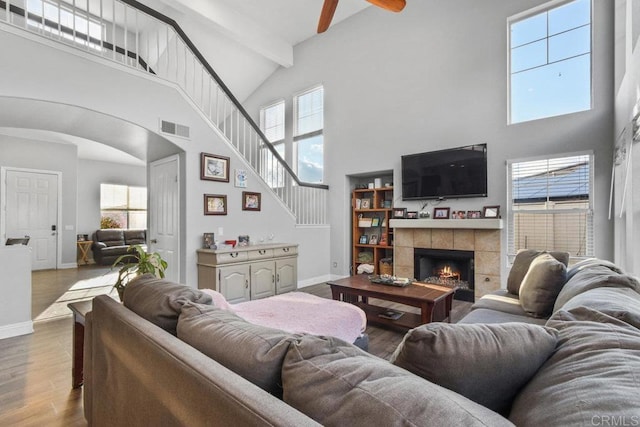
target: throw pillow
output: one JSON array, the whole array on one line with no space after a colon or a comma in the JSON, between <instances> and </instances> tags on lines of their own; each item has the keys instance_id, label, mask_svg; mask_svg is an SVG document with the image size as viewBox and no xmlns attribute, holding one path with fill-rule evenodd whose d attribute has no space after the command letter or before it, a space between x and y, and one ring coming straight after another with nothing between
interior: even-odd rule
<instances>
[{"instance_id":1,"label":"throw pillow","mask_svg":"<svg viewBox=\"0 0 640 427\"><path fill-rule=\"evenodd\" d=\"M211 304L212 298L198 290L186 285L178 284L165 279L159 279L151 274L145 274L134 279L126 285L123 298L124 306L175 336L178 319L182 305L189 301L205 304Z\"/></svg>"},{"instance_id":2,"label":"throw pillow","mask_svg":"<svg viewBox=\"0 0 640 427\"><path fill-rule=\"evenodd\" d=\"M407 333L391 358L392 363L441 386L458 393L496 412L507 415L513 400L519 391L530 379L553 352L557 339L554 331L541 326L522 323L484 324L458 324L432 323L417 327Z\"/></svg>"},{"instance_id":3,"label":"throw pillow","mask_svg":"<svg viewBox=\"0 0 640 427\"><path fill-rule=\"evenodd\" d=\"M283 331L249 323L232 312L211 306L195 304L185 304L179 317L177 330L178 338L265 390L279 397L282 397L281 375L282 363L290 343L297 335L290 334Z\"/></svg>"},{"instance_id":4,"label":"throw pillow","mask_svg":"<svg viewBox=\"0 0 640 427\"><path fill-rule=\"evenodd\" d=\"M538 255L548 253L566 266L568 265L569 257L569 252L551 252L532 250L520 250L517 254L510 270L507 281L507 288L508 292L515 295L519 295L519 290L521 286L521 283L528 270L531 263Z\"/></svg>"},{"instance_id":5,"label":"throw pillow","mask_svg":"<svg viewBox=\"0 0 640 427\"><path fill-rule=\"evenodd\" d=\"M387 426L391 425L438 426L442 425L489 426L511 425L506 419L458 394L427 381L384 360L371 355L337 338L306 335L294 341L286 355L282 372L285 402L326 426Z\"/></svg>"},{"instance_id":6,"label":"throw pillow","mask_svg":"<svg viewBox=\"0 0 640 427\"><path fill-rule=\"evenodd\" d=\"M520 288L520 302L525 312L534 317L542 318L547 317L552 313L555 302L566 281L566 267L563 263L558 261L549 254L544 253L535 258L532 262L527 273L523 279Z\"/></svg>"}]
</instances>

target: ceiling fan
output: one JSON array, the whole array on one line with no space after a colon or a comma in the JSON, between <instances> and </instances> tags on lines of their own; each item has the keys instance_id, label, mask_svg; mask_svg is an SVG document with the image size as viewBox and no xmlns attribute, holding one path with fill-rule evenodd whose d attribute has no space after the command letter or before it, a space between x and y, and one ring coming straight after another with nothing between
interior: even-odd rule
<instances>
[{"instance_id":1,"label":"ceiling fan","mask_svg":"<svg viewBox=\"0 0 640 427\"><path fill-rule=\"evenodd\" d=\"M338 3L338 0L324 0L324 1L318 25L317 32L322 33L326 31L330 25L332 19ZM367 0L369 3L389 11L396 12L400 12L406 6L406 0Z\"/></svg>"}]
</instances>

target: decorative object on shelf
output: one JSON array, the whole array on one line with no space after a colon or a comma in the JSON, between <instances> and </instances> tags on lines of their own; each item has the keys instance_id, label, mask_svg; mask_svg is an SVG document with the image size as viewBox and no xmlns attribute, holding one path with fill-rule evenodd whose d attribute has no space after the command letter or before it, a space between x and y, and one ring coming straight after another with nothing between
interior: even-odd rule
<instances>
[{"instance_id":1,"label":"decorative object on shelf","mask_svg":"<svg viewBox=\"0 0 640 427\"><path fill-rule=\"evenodd\" d=\"M377 245L378 243L378 235L374 234L370 236L369 244L373 245Z\"/></svg>"},{"instance_id":2,"label":"decorative object on shelf","mask_svg":"<svg viewBox=\"0 0 640 427\"><path fill-rule=\"evenodd\" d=\"M438 207L434 208L433 218L436 219L449 219L450 217L450 208L448 207Z\"/></svg>"},{"instance_id":3,"label":"decorative object on shelf","mask_svg":"<svg viewBox=\"0 0 640 427\"><path fill-rule=\"evenodd\" d=\"M469 210L471 211L467 211L467 219L480 219L482 214L482 212L477 210L473 211Z\"/></svg>"},{"instance_id":4,"label":"decorative object on shelf","mask_svg":"<svg viewBox=\"0 0 640 427\"><path fill-rule=\"evenodd\" d=\"M394 208L393 211L393 218L397 219L401 219L406 218L407 208Z\"/></svg>"},{"instance_id":5,"label":"decorative object on shelf","mask_svg":"<svg viewBox=\"0 0 640 427\"><path fill-rule=\"evenodd\" d=\"M500 206L485 206L483 209L483 218L499 218L499 216Z\"/></svg>"},{"instance_id":6,"label":"decorative object on shelf","mask_svg":"<svg viewBox=\"0 0 640 427\"><path fill-rule=\"evenodd\" d=\"M242 210L253 211L261 211L261 193L250 192L242 192L242 199L243 201Z\"/></svg>"},{"instance_id":7,"label":"decorative object on shelf","mask_svg":"<svg viewBox=\"0 0 640 427\"><path fill-rule=\"evenodd\" d=\"M247 180L247 171L243 169L236 169L235 172L235 178L234 183L235 187L244 188L246 188L248 183Z\"/></svg>"},{"instance_id":8,"label":"decorative object on shelf","mask_svg":"<svg viewBox=\"0 0 640 427\"><path fill-rule=\"evenodd\" d=\"M380 259L379 264L379 271L381 275L391 275L393 272L393 258L391 257L386 257L388 258L384 258Z\"/></svg>"},{"instance_id":9,"label":"decorative object on shelf","mask_svg":"<svg viewBox=\"0 0 640 427\"><path fill-rule=\"evenodd\" d=\"M409 219L417 219L418 217L418 212L416 211L407 211L406 218Z\"/></svg>"},{"instance_id":10,"label":"decorative object on shelf","mask_svg":"<svg viewBox=\"0 0 640 427\"><path fill-rule=\"evenodd\" d=\"M377 188L381 188L382 186L382 179L380 178L375 178L374 181L374 187Z\"/></svg>"},{"instance_id":11,"label":"decorative object on shelf","mask_svg":"<svg viewBox=\"0 0 640 427\"><path fill-rule=\"evenodd\" d=\"M390 200L385 200L384 199L382 208L388 209L392 208L392 201Z\"/></svg>"},{"instance_id":12,"label":"decorative object on shelf","mask_svg":"<svg viewBox=\"0 0 640 427\"><path fill-rule=\"evenodd\" d=\"M204 215L227 215L227 195L208 194L204 194Z\"/></svg>"},{"instance_id":13,"label":"decorative object on shelf","mask_svg":"<svg viewBox=\"0 0 640 427\"><path fill-rule=\"evenodd\" d=\"M387 242L387 238L386 234L382 233L380 237L379 244L380 245L386 246L388 244Z\"/></svg>"},{"instance_id":14,"label":"decorative object on shelf","mask_svg":"<svg viewBox=\"0 0 640 427\"><path fill-rule=\"evenodd\" d=\"M201 180L209 180L225 182L229 182L230 159L227 157L210 154L202 152L201 155Z\"/></svg>"},{"instance_id":15,"label":"decorative object on shelf","mask_svg":"<svg viewBox=\"0 0 640 427\"><path fill-rule=\"evenodd\" d=\"M368 184L368 189L374 189L375 187L373 182L369 183Z\"/></svg>"},{"instance_id":16,"label":"decorative object on shelf","mask_svg":"<svg viewBox=\"0 0 640 427\"><path fill-rule=\"evenodd\" d=\"M419 218L430 218L431 216L430 212L422 210L422 211L419 212Z\"/></svg>"},{"instance_id":17,"label":"decorative object on shelf","mask_svg":"<svg viewBox=\"0 0 640 427\"><path fill-rule=\"evenodd\" d=\"M242 246L241 247L245 246L249 246L250 242L250 236L248 235L242 235L238 236L238 246Z\"/></svg>"},{"instance_id":18,"label":"decorative object on shelf","mask_svg":"<svg viewBox=\"0 0 640 427\"><path fill-rule=\"evenodd\" d=\"M372 226L373 219L371 218L364 217L361 213L358 217L358 227L365 228L373 227Z\"/></svg>"},{"instance_id":19,"label":"decorative object on shelf","mask_svg":"<svg viewBox=\"0 0 640 427\"><path fill-rule=\"evenodd\" d=\"M216 249L215 244L215 242L214 233L203 233L203 249Z\"/></svg>"},{"instance_id":20,"label":"decorative object on shelf","mask_svg":"<svg viewBox=\"0 0 640 427\"><path fill-rule=\"evenodd\" d=\"M362 244L368 244L368 236L366 235L361 235L359 239L359 243Z\"/></svg>"},{"instance_id":21,"label":"decorative object on shelf","mask_svg":"<svg viewBox=\"0 0 640 427\"><path fill-rule=\"evenodd\" d=\"M379 227L380 225L380 218L378 217L373 217L375 218L371 218L371 227Z\"/></svg>"},{"instance_id":22,"label":"decorative object on shelf","mask_svg":"<svg viewBox=\"0 0 640 427\"><path fill-rule=\"evenodd\" d=\"M361 198L361 209L370 209L371 207L371 200L367 198L363 198L362 200Z\"/></svg>"},{"instance_id":23,"label":"decorative object on shelf","mask_svg":"<svg viewBox=\"0 0 640 427\"><path fill-rule=\"evenodd\" d=\"M459 211L453 211L452 214L452 219L466 219L466 212L461 210Z\"/></svg>"},{"instance_id":24,"label":"decorative object on shelf","mask_svg":"<svg viewBox=\"0 0 640 427\"><path fill-rule=\"evenodd\" d=\"M77 241L79 242L88 241L89 239L88 234L77 234Z\"/></svg>"},{"instance_id":25,"label":"decorative object on shelf","mask_svg":"<svg viewBox=\"0 0 640 427\"><path fill-rule=\"evenodd\" d=\"M361 209L361 200L360 198L356 198L355 201L355 207L356 211L357 209Z\"/></svg>"},{"instance_id":26,"label":"decorative object on shelf","mask_svg":"<svg viewBox=\"0 0 640 427\"><path fill-rule=\"evenodd\" d=\"M165 278L165 271L168 266L167 262L157 252L149 253L144 250L141 245L133 245L128 249L128 253L117 258L111 268L119 268L117 282L113 285L117 291L121 301L123 301L124 290L128 282L139 275L148 273L152 274L158 278Z\"/></svg>"},{"instance_id":27,"label":"decorative object on shelf","mask_svg":"<svg viewBox=\"0 0 640 427\"><path fill-rule=\"evenodd\" d=\"M374 257L373 256L373 252L369 251L363 251L358 254L357 258L358 262L363 263L369 263L373 262Z\"/></svg>"}]
</instances>

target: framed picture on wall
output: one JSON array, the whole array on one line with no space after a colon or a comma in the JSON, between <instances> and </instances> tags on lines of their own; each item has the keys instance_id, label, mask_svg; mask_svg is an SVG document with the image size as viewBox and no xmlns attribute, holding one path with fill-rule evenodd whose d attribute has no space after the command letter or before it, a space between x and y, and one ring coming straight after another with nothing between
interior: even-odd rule
<instances>
[{"instance_id":1,"label":"framed picture on wall","mask_svg":"<svg viewBox=\"0 0 640 427\"><path fill-rule=\"evenodd\" d=\"M225 182L229 182L230 158L206 153L201 153L201 180L209 180Z\"/></svg>"},{"instance_id":2,"label":"framed picture on wall","mask_svg":"<svg viewBox=\"0 0 640 427\"><path fill-rule=\"evenodd\" d=\"M249 192L242 192L242 199L243 201L242 210L255 211L261 211L261 193Z\"/></svg>"},{"instance_id":3,"label":"framed picture on wall","mask_svg":"<svg viewBox=\"0 0 640 427\"><path fill-rule=\"evenodd\" d=\"M204 215L227 215L227 195L208 194L204 194Z\"/></svg>"}]
</instances>

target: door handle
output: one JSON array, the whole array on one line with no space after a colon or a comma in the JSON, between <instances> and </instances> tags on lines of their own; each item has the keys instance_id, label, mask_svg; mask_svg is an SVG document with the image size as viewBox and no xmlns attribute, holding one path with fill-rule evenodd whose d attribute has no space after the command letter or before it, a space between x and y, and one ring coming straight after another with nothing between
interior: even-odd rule
<instances>
[{"instance_id":1,"label":"door handle","mask_svg":"<svg viewBox=\"0 0 640 427\"><path fill-rule=\"evenodd\" d=\"M150 243L155 244L157 244L157 239L152 239L151 238Z\"/></svg>"}]
</instances>

